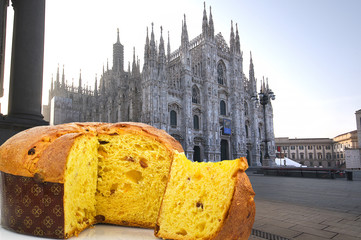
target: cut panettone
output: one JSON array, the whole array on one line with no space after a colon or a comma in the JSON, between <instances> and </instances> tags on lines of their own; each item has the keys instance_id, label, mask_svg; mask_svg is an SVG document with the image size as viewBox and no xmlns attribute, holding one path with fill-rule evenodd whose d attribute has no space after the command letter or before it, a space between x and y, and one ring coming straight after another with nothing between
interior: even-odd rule
<instances>
[{"instance_id":1,"label":"cut panettone","mask_svg":"<svg viewBox=\"0 0 361 240\"><path fill-rule=\"evenodd\" d=\"M0 147L0 169L2 173L2 226L11 230L32 235L57 238L67 238L98 222L150 228L154 227L167 181L171 164L173 158L174 150L182 151L180 144L165 132L145 124L132 123L103 124L99 123L74 123L61 125L38 127L27 130L11 138Z\"/></svg>"},{"instance_id":2,"label":"cut panettone","mask_svg":"<svg viewBox=\"0 0 361 240\"><path fill-rule=\"evenodd\" d=\"M178 239L182 240L203 239L248 239L251 231L255 216L255 212L254 193L248 178L244 172L248 166L244 158L214 163L204 163L192 162L187 159L183 153L177 153L173 161L169 181L163 199L155 231L155 236L167 239Z\"/></svg>"},{"instance_id":3,"label":"cut panettone","mask_svg":"<svg viewBox=\"0 0 361 240\"><path fill-rule=\"evenodd\" d=\"M250 234L255 214L254 193L245 171L247 164L244 158L216 163L195 163L186 159L181 144L165 132L145 124L137 123L70 123L61 125L36 127L22 132L12 137L0 147L0 158L2 210L1 223L2 227L24 234L55 238L68 238L78 234L87 227L97 223L102 223L149 228L155 228L155 236L172 239L247 239Z\"/></svg>"}]
</instances>

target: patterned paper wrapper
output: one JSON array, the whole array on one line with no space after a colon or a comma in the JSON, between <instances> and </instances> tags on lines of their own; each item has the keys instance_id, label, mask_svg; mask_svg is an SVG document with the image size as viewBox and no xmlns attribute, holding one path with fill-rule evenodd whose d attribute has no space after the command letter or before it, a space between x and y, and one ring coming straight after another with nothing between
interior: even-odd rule
<instances>
[{"instance_id":1,"label":"patterned paper wrapper","mask_svg":"<svg viewBox=\"0 0 361 240\"><path fill-rule=\"evenodd\" d=\"M33 178L13 175L1 172L1 195L2 199L1 214L1 226L15 232L42 237L55 238L64 238L64 220L63 197L64 191L63 184L46 182L37 182Z\"/></svg>"}]
</instances>

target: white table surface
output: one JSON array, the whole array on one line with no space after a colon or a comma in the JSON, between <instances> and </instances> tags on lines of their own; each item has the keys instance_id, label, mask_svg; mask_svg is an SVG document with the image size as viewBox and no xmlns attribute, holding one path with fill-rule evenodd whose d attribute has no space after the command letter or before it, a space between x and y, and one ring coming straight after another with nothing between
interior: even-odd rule
<instances>
[{"instance_id":1,"label":"white table surface","mask_svg":"<svg viewBox=\"0 0 361 240\"><path fill-rule=\"evenodd\" d=\"M154 230L150 229L146 229L127 227L117 226L111 225L99 224L92 227L94 228L89 228L80 233L78 237L73 237L69 239L74 240L82 240L86 239L101 240L160 240L154 236ZM0 224L0 240L22 240L49 239L47 238L40 238L27 235L20 234L4 229Z\"/></svg>"}]
</instances>

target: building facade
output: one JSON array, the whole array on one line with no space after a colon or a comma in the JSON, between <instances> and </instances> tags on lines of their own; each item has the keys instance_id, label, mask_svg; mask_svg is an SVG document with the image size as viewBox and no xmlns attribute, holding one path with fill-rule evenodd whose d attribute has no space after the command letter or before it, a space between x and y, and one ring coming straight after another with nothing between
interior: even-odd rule
<instances>
[{"instance_id":1,"label":"building facade","mask_svg":"<svg viewBox=\"0 0 361 240\"><path fill-rule=\"evenodd\" d=\"M337 136L331 139L329 138L299 138L291 139L286 137L280 138L276 138L275 140L277 151L286 157L296 161L303 165L310 167L339 167L344 168L346 161L346 151L351 150L358 149L358 130L354 130Z\"/></svg>"},{"instance_id":2,"label":"building facade","mask_svg":"<svg viewBox=\"0 0 361 240\"><path fill-rule=\"evenodd\" d=\"M278 150L282 153L284 153L284 156L298 162L303 165L310 167L336 167L340 165L340 163L334 160L333 140L328 138L298 138L292 139L286 137L282 138L276 138L276 145Z\"/></svg>"},{"instance_id":3,"label":"building facade","mask_svg":"<svg viewBox=\"0 0 361 240\"><path fill-rule=\"evenodd\" d=\"M243 54L240 48L240 42L237 24L231 27L229 45L225 40L221 33L215 34L214 24L211 11L208 15L204 7L202 25L202 32L190 41L188 37L187 24L185 15L182 26L181 44L175 51L171 52L169 37L166 48L163 36L162 28L157 47L152 24L150 35L147 29L144 52L144 63L141 71L140 60L136 59L134 50L132 66L128 65L128 70L124 71L124 47L120 42L118 30L117 41L113 46L113 65L111 70L108 65L104 69L98 85L98 80L96 76L93 90L82 84L82 79L80 74L78 86L66 84L64 69L61 77L58 69L55 80L53 78L49 95L49 106L44 106L44 115L48 113L51 124L56 124L75 121L100 121L107 122L130 121L143 122L164 130L180 141L189 159L196 161L217 161L242 157L247 157L250 166L268 165L264 157L267 152L272 162L275 157L275 147L273 125L273 111L271 102L265 105L259 104L253 61L251 56L249 72L247 78L243 70ZM262 81L260 88L261 93L270 91L268 82Z\"/></svg>"}]
</instances>

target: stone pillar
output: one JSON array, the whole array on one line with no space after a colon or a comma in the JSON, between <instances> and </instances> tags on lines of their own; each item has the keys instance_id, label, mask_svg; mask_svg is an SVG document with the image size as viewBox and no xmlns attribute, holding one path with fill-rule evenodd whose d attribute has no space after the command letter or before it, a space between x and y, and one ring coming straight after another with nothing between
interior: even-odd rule
<instances>
[{"instance_id":1,"label":"stone pillar","mask_svg":"<svg viewBox=\"0 0 361 240\"><path fill-rule=\"evenodd\" d=\"M1 1L0 2L0 98L3 97L4 91L3 86L4 70L5 52L6 32L6 27L8 0L3 0ZM0 113L1 115L1 111Z\"/></svg>"},{"instance_id":2,"label":"stone pillar","mask_svg":"<svg viewBox=\"0 0 361 240\"><path fill-rule=\"evenodd\" d=\"M0 120L0 143L18 132L31 127L41 125L49 124L43 120L43 115L41 114L42 100L43 59L44 53L44 37L45 15L45 0L13 0L12 3L14 10L13 40L12 45L12 52L10 77L9 98L8 115L2 120Z\"/></svg>"}]
</instances>

